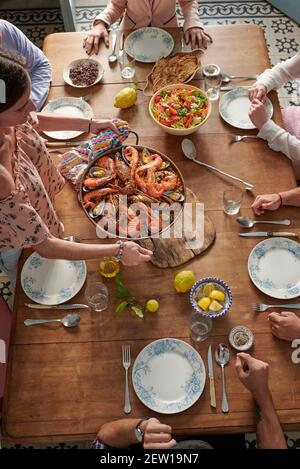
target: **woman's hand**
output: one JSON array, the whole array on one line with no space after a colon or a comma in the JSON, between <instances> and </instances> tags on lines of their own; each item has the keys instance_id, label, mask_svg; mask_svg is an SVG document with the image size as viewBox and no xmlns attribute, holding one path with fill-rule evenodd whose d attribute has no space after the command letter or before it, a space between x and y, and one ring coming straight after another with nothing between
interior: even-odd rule
<instances>
[{"instance_id":1,"label":"woman's hand","mask_svg":"<svg viewBox=\"0 0 300 469\"><path fill-rule=\"evenodd\" d=\"M106 24L101 21L93 27L91 31L90 30L85 38L84 37L83 43L83 47L88 55L92 55L93 53L98 54L99 50L100 40L103 38L106 47L109 47L109 33L108 33Z\"/></svg>"},{"instance_id":2,"label":"woman's hand","mask_svg":"<svg viewBox=\"0 0 300 469\"><path fill-rule=\"evenodd\" d=\"M269 119L265 106L261 101L256 98L252 102L250 106L249 113L249 115L250 119L257 129L258 127L259 131L268 120Z\"/></svg>"},{"instance_id":3,"label":"woman's hand","mask_svg":"<svg viewBox=\"0 0 300 469\"><path fill-rule=\"evenodd\" d=\"M98 134L101 130L109 128L114 131L117 135L120 135L120 132L115 124L109 119L93 119L91 122L90 128L90 132L95 133L93 134Z\"/></svg>"},{"instance_id":4,"label":"woman's hand","mask_svg":"<svg viewBox=\"0 0 300 469\"><path fill-rule=\"evenodd\" d=\"M258 83L258 84L252 87L250 87L248 92L250 101L253 102L254 100L258 100L264 103L266 98L267 93L267 89L265 85Z\"/></svg>"},{"instance_id":5,"label":"woman's hand","mask_svg":"<svg viewBox=\"0 0 300 469\"><path fill-rule=\"evenodd\" d=\"M195 27L188 29L185 33L185 40L186 44L192 43L191 44L191 48L194 49L197 47L207 49L207 42L212 43L213 41L210 35L207 33L201 28L197 27Z\"/></svg>"},{"instance_id":6,"label":"woman's hand","mask_svg":"<svg viewBox=\"0 0 300 469\"><path fill-rule=\"evenodd\" d=\"M143 248L138 244L132 241L128 241L124 243L123 250L123 254L121 258L122 265L123 264L129 266L134 266L139 264L142 262L150 261L153 254L150 250Z\"/></svg>"},{"instance_id":7,"label":"woman's hand","mask_svg":"<svg viewBox=\"0 0 300 469\"><path fill-rule=\"evenodd\" d=\"M264 213L264 210L268 210L273 211L277 210L281 205L281 198L279 194L277 193L273 193L275 194L269 194L261 195L257 196L254 202L251 207L256 215L260 215Z\"/></svg>"},{"instance_id":8,"label":"woman's hand","mask_svg":"<svg viewBox=\"0 0 300 469\"><path fill-rule=\"evenodd\" d=\"M284 311L280 313L273 312L268 315L269 324L271 329L272 334L280 339L284 340L289 341L300 338L300 318L293 312Z\"/></svg>"},{"instance_id":9,"label":"woman's hand","mask_svg":"<svg viewBox=\"0 0 300 469\"><path fill-rule=\"evenodd\" d=\"M159 420L155 418L151 418L141 423L141 429L144 435L144 449L169 449L173 447L176 443L172 436L172 429L169 425L161 424Z\"/></svg>"}]
</instances>

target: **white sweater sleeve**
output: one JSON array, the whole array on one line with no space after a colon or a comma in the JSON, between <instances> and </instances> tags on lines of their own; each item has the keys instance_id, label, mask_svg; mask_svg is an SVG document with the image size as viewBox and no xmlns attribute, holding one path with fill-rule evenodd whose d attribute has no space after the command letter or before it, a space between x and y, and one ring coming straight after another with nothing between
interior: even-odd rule
<instances>
[{"instance_id":1,"label":"white sweater sleeve","mask_svg":"<svg viewBox=\"0 0 300 469\"><path fill-rule=\"evenodd\" d=\"M272 120L268 120L259 131L258 136L263 139L267 140L269 145L271 149L284 153L292 162L294 169L296 179L300 179L300 140L292 135L276 124Z\"/></svg>"},{"instance_id":2,"label":"white sweater sleeve","mask_svg":"<svg viewBox=\"0 0 300 469\"><path fill-rule=\"evenodd\" d=\"M287 82L295 79L300 78L300 53L297 53L295 56L283 62L278 63L274 68L265 70L257 79L255 85L258 83L265 85L267 89L267 93L273 89L278 89Z\"/></svg>"}]
</instances>

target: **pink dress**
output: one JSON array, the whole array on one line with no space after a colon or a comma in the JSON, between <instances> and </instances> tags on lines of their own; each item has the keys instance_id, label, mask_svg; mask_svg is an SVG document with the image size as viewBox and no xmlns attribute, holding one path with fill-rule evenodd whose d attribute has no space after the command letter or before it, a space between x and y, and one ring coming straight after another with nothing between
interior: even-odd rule
<instances>
[{"instance_id":1,"label":"pink dress","mask_svg":"<svg viewBox=\"0 0 300 469\"><path fill-rule=\"evenodd\" d=\"M290 106L282 110L283 119L285 128L290 134L300 139L300 107L298 106Z\"/></svg>"},{"instance_id":2,"label":"pink dress","mask_svg":"<svg viewBox=\"0 0 300 469\"><path fill-rule=\"evenodd\" d=\"M62 237L64 228L57 215L54 204L55 195L64 187L64 180L52 162L43 140L29 122L15 128L16 134L16 149L12 157L13 176L15 183L15 189L6 199L0 200L0 250L6 250L12 248L18 248L29 247L42 242L47 239L50 233L56 237Z\"/></svg>"}]
</instances>

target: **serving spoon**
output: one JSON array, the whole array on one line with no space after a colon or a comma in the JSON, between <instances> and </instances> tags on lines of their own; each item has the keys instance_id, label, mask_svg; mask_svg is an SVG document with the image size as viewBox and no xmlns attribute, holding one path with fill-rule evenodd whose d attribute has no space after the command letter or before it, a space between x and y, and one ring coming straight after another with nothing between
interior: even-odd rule
<instances>
[{"instance_id":1,"label":"serving spoon","mask_svg":"<svg viewBox=\"0 0 300 469\"><path fill-rule=\"evenodd\" d=\"M117 56L115 52L116 45L117 39L117 34L115 33L113 33L112 38L112 51L110 55L108 57L108 61L111 63L113 63L117 61Z\"/></svg>"},{"instance_id":2,"label":"serving spoon","mask_svg":"<svg viewBox=\"0 0 300 469\"><path fill-rule=\"evenodd\" d=\"M230 356L230 352L226 344L222 343L220 344L219 344L215 352L215 358L217 363L221 366L222 372L222 402L221 406L223 413L227 413L229 410L226 392L225 378L225 374L224 369L226 365L229 361Z\"/></svg>"},{"instance_id":3,"label":"serving spoon","mask_svg":"<svg viewBox=\"0 0 300 469\"><path fill-rule=\"evenodd\" d=\"M74 327L78 325L80 321L80 315L76 314L68 314L62 319L52 319L48 320L44 319L36 319L38 320L30 319L26 319L23 323L27 326L43 324L53 322L57 322L61 323L64 327L68 328L70 327Z\"/></svg>"},{"instance_id":4,"label":"serving spoon","mask_svg":"<svg viewBox=\"0 0 300 469\"><path fill-rule=\"evenodd\" d=\"M202 162L196 159L196 148L194 144L191 140L187 139L184 139L181 144L183 153L186 157L194 162L211 170L215 171L232 179L240 182L244 184L246 189L247 190L251 191L254 187L255 186L239 178L229 174L216 168L216 167L210 165Z\"/></svg>"},{"instance_id":5,"label":"serving spoon","mask_svg":"<svg viewBox=\"0 0 300 469\"><path fill-rule=\"evenodd\" d=\"M246 228L251 228L255 225L253 224L262 223L267 224L286 225L290 225L291 223L292 222L288 219L282 220L266 221L262 220L254 220L249 217L245 216L242 216L237 218L237 222L242 226Z\"/></svg>"},{"instance_id":6,"label":"serving spoon","mask_svg":"<svg viewBox=\"0 0 300 469\"><path fill-rule=\"evenodd\" d=\"M257 79L257 76L233 76L225 74L222 74L222 82L225 83L229 83L231 80L236 79Z\"/></svg>"}]
</instances>

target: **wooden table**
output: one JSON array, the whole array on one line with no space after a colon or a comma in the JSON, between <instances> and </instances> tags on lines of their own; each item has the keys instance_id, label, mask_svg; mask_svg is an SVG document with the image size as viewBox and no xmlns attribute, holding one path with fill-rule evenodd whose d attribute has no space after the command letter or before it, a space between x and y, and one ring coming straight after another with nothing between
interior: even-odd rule
<instances>
[{"instance_id":1,"label":"wooden table","mask_svg":"<svg viewBox=\"0 0 300 469\"><path fill-rule=\"evenodd\" d=\"M188 321L191 311L187 295L176 294L173 287L173 277L180 269L160 270L149 263L135 268L122 268L126 286L141 299L156 297L160 303L160 310L142 321L126 312L120 317L113 316L116 303L113 281L107 280L111 300L107 322L103 325L98 314L83 311L80 326L74 330L66 330L60 327L24 327L23 322L26 317L45 317L45 311L29 311L24 305L27 299L18 282L15 304L15 322L10 351L9 368L4 408L4 433L6 438L18 442L35 442L92 439L103 422L123 417L124 371L121 365L121 344L130 343L133 361L144 346L157 338L176 337L190 343ZM250 252L258 240L238 238L239 227L233 218L225 216L222 210L222 191L231 186L229 181L195 165L183 157L180 148L181 139L164 134L152 122L147 114L147 99L140 94L137 106L118 115L127 117L134 129L139 131L143 145L156 148L170 156L180 168L187 185L199 196L216 227L217 237L213 247L206 253L184 267L194 271L197 278L212 275L221 278L231 286L233 293L233 306L226 316L214 322L212 331L208 340L196 346L207 366L207 347L228 341L228 332L234 325L245 324L255 332L255 345L253 355L270 363L270 384L279 417L285 429L295 429L300 427L300 371L291 361L292 350L289 344L273 338L270 332L266 314L252 313L250 303L254 301L267 303L271 300L255 288L248 277L247 260ZM242 215L251 215L250 207L255 195L262 192L281 191L295 186L295 181L289 161L282 155L272 152L264 141L234 144L229 142L228 133L239 133L221 121L215 104L212 117L192 138L196 145L202 160L209 162L252 182L255 186L254 194L247 194L243 201ZM216 412L209 406L209 386L205 387L203 394L196 404L182 414L158 417L173 426L175 434L235 433L255 430L254 404L247 390L239 383L234 371L235 355L233 351L230 363L226 368L227 387L230 412L225 416L221 411L221 370L214 364L218 408ZM228 72L258 73L270 65L262 31L254 25L208 27L215 40L202 61L219 63ZM65 226L66 235L75 234L90 242L98 242L93 225L87 221L76 200L76 195L67 183L57 200L58 212ZM49 98L71 94L77 96L76 90L63 86L60 80L62 60L55 55L57 46L65 60L77 56L76 48L82 33L50 35L46 41L46 51L54 67L54 85ZM112 83L103 84L96 88L91 102L97 117L118 113L113 108L112 98L121 85L115 82L112 75ZM300 233L300 222L297 208L285 208L276 213L268 213L268 218L289 218L293 219L292 230ZM132 416L156 415L141 404L130 385ZM98 260L88 261L88 281L99 280ZM275 109L275 120L281 123L277 97L273 94L272 99ZM74 298L74 302L84 302L84 289ZM61 317L60 311L52 311L51 317ZM21 266L29 253L23 255Z\"/></svg>"}]
</instances>

